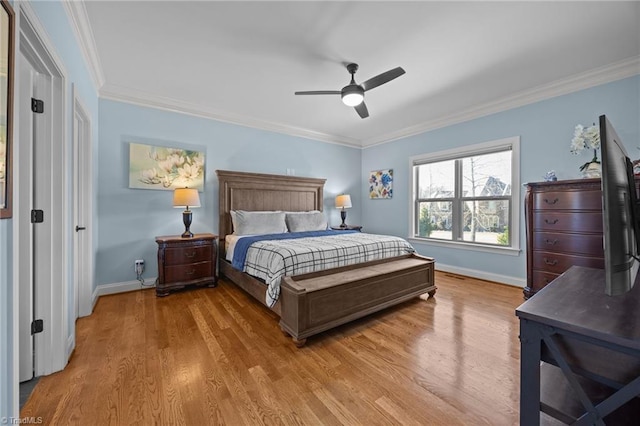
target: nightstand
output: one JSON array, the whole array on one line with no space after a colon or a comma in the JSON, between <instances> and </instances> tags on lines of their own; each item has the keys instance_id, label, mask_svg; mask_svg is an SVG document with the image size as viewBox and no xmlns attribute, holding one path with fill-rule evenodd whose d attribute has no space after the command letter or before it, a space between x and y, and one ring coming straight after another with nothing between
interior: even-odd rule
<instances>
[{"instance_id":1,"label":"nightstand","mask_svg":"<svg viewBox=\"0 0 640 426\"><path fill-rule=\"evenodd\" d=\"M362 227L363 226L357 225L347 225L346 227L336 226L331 226L331 229L340 231L341 230L354 230L361 231Z\"/></svg>"},{"instance_id":2,"label":"nightstand","mask_svg":"<svg viewBox=\"0 0 640 426\"><path fill-rule=\"evenodd\" d=\"M158 279L156 285L156 296L167 296L171 290L183 288L188 285L206 285L210 287L215 287L217 283L216 271L217 257L217 235L211 234L196 234L191 238L183 238L179 236L167 236L155 237L158 245Z\"/></svg>"}]
</instances>

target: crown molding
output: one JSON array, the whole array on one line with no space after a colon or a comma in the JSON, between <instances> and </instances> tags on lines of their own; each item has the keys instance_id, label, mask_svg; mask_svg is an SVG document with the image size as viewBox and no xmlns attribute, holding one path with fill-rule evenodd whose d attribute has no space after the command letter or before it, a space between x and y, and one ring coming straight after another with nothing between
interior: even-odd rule
<instances>
[{"instance_id":1,"label":"crown molding","mask_svg":"<svg viewBox=\"0 0 640 426\"><path fill-rule=\"evenodd\" d=\"M630 77L640 74L640 56L635 56L621 61L581 73L505 97L480 105L475 106L451 115L445 116L397 131L362 141L362 148L372 147L440 128L445 127L500 112L523 106L544 100Z\"/></svg>"},{"instance_id":2,"label":"crown molding","mask_svg":"<svg viewBox=\"0 0 640 426\"><path fill-rule=\"evenodd\" d=\"M98 93L101 98L205 118L228 123L310 139L323 142L364 149L456 124L552 98L640 74L640 56L635 56L618 62L581 73L486 103L468 108L457 113L445 116L370 139L362 140L324 133L279 123L256 119L217 110L201 105L159 96L114 85L104 84Z\"/></svg>"},{"instance_id":3,"label":"crown molding","mask_svg":"<svg viewBox=\"0 0 640 426\"><path fill-rule=\"evenodd\" d=\"M97 91L105 84L105 79L101 64L92 30L85 6L83 1L63 1L62 4L69 20L75 37Z\"/></svg>"},{"instance_id":4,"label":"crown molding","mask_svg":"<svg viewBox=\"0 0 640 426\"><path fill-rule=\"evenodd\" d=\"M136 90L113 85L105 84L99 91L100 98L123 102L139 106L152 108L225 122L227 123L305 138L323 142L347 146L353 148L362 148L360 141L356 139L323 133L284 124L262 120L215 110L206 106L182 101L171 98L154 95Z\"/></svg>"}]
</instances>

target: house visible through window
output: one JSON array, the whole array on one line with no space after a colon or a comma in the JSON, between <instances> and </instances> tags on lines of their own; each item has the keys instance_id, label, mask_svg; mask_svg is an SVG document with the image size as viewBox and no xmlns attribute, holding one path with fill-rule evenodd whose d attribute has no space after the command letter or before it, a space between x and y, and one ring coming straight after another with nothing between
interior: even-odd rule
<instances>
[{"instance_id":1,"label":"house visible through window","mask_svg":"<svg viewBox=\"0 0 640 426\"><path fill-rule=\"evenodd\" d=\"M510 138L450 151L418 156L411 159L413 174L412 190L413 196L412 234L414 238L445 242L468 243L475 245L500 246L518 248L518 228L517 230L519 195L518 189L519 138Z\"/></svg>"}]
</instances>

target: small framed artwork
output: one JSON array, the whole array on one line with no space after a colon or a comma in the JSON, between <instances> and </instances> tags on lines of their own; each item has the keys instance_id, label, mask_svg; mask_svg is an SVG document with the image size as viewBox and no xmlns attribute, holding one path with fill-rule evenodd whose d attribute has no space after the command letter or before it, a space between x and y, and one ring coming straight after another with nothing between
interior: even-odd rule
<instances>
[{"instance_id":1,"label":"small framed artwork","mask_svg":"<svg viewBox=\"0 0 640 426\"><path fill-rule=\"evenodd\" d=\"M393 169L383 170L371 171L369 177L368 184L369 182L369 195L371 199L388 199L393 197Z\"/></svg>"},{"instance_id":2,"label":"small framed artwork","mask_svg":"<svg viewBox=\"0 0 640 426\"><path fill-rule=\"evenodd\" d=\"M205 156L204 152L136 143L130 142L129 147L129 188L140 189L172 190L176 188L193 188L203 191L204 187L205 165Z\"/></svg>"}]
</instances>

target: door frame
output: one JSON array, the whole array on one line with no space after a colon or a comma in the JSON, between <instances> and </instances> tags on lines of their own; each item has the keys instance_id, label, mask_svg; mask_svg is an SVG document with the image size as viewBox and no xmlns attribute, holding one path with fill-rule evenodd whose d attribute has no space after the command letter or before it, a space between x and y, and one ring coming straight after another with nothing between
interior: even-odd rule
<instances>
[{"instance_id":1,"label":"door frame","mask_svg":"<svg viewBox=\"0 0 640 426\"><path fill-rule=\"evenodd\" d=\"M39 232L46 232L48 257L34 265L40 276L49 276L51 281L37 280L34 291L36 299L35 316L44 320L44 331L34 336L34 372L36 376L49 374L63 369L68 360L66 348L69 333L68 314L69 237L68 228L69 217L68 158L69 150L66 141L66 70L61 66L62 62L33 10L28 2L16 2L17 35L16 52L24 52L34 63L39 72L48 77L47 96L51 113L45 125L45 131L50 137L49 143L51 159L39 173L44 174L50 181L50 195L40 208L45 210L45 221ZM15 413L19 413L19 351L18 316L20 307L18 297L19 257L17 247L25 242L18 232L21 221L30 221L30 217L14 213L13 222L13 293L14 297L13 322L13 405ZM30 168L28 160L20 157L20 134L16 134L14 148L14 165ZM14 193L31 190L31 188L21 188L19 181L14 181ZM24 211L31 207L14 205L14 212ZM27 100L15 99L16 105ZM16 115L14 120L19 121L20 117Z\"/></svg>"}]
</instances>

